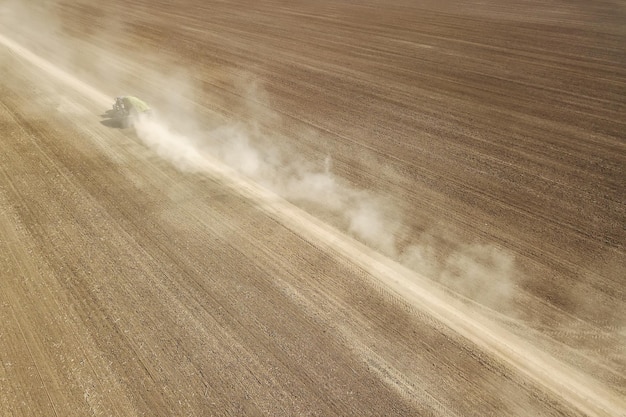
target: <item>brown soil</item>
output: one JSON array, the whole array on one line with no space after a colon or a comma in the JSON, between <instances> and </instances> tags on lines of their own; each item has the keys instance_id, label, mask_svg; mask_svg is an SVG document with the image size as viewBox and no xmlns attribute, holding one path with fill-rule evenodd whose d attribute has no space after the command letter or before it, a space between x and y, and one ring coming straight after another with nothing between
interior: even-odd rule
<instances>
[{"instance_id":1,"label":"brown soil","mask_svg":"<svg viewBox=\"0 0 626 417\"><path fill-rule=\"evenodd\" d=\"M626 377L626 140L626 10L620 2L590 2L488 1L469 7L466 2L251 1L51 1L46 7L15 0L0 6L0 34L96 89L92 94L2 41L0 50L0 416L399 415L625 415ZM197 137L238 122L262 146L322 167L330 156L333 176L350 190L364 190L392 208L402 226L394 230L395 253L385 257L351 238L345 218L322 205L295 198L274 200L251 181L208 169L181 170L130 130L110 127L98 116L107 109L97 93L111 96L131 92L153 103L176 129ZM568 376L543 374L512 354L528 346L529 363L540 356ZM406 261L410 247L428 248L424 265ZM464 315L458 322L445 315L448 302ZM497 349L500 338L509 336L511 351ZM483 336L466 329L474 324L487 327ZM409 279L398 261L416 270ZM413 295L408 287L434 294ZM576 392L575 379L589 391Z\"/></svg>"}]
</instances>

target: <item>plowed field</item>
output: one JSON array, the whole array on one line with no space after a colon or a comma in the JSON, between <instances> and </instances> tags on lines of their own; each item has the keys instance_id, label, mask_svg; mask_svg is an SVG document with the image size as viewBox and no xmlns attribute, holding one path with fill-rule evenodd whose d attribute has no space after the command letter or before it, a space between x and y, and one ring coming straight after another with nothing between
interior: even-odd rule
<instances>
[{"instance_id":1,"label":"plowed field","mask_svg":"<svg viewBox=\"0 0 626 417\"><path fill-rule=\"evenodd\" d=\"M208 416L212 415L325 416L531 416L626 415L626 7L619 1L489 1L477 3L450 1L146 1L5 1L0 1L0 416ZM116 95L136 95L154 106L154 113L125 129L108 112Z\"/></svg>"}]
</instances>

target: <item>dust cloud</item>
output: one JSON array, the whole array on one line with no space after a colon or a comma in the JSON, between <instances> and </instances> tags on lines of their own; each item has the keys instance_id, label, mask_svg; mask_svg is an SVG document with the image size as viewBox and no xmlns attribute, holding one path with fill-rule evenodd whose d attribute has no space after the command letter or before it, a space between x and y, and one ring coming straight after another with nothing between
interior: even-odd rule
<instances>
[{"instance_id":1,"label":"dust cloud","mask_svg":"<svg viewBox=\"0 0 626 417\"><path fill-rule=\"evenodd\" d=\"M100 30L91 27L91 33L79 40L67 34L54 1L36 4L14 0L10 0L0 5L0 19L13 37L75 75L114 95L121 93L119 86L134 86L141 96L156 107L157 117L141 117L134 126L138 137L146 146L184 172L203 171L203 155L209 155L292 203L324 213L342 230L363 243L419 273L479 302L491 305L506 306L514 286L515 264L514 256L490 244L460 244L452 251L444 250L426 236L412 234L404 220L403 212L386 197L356 186L334 174L332 154L319 161L308 160L260 126L281 125L281 116L271 110L271 98L252 73L240 73L234 81L240 94L246 120L223 120L207 124L197 112L197 91L203 91L195 83L193 75L169 63L159 64L159 57L146 54L134 57L152 65L142 65L143 76L141 80L129 78L127 66L119 65L126 57L116 57L115 51L99 50L93 53L94 46L87 45L90 37L115 37L124 32L123 23L110 21Z\"/></svg>"},{"instance_id":2,"label":"dust cloud","mask_svg":"<svg viewBox=\"0 0 626 417\"><path fill-rule=\"evenodd\" d=\"M515 284L515 259L512 254L493 245L482 243L457 243L454 249L444 251L434 240L425 235L412 235L404 221L402 211L383 196L356 186L334 174L332 156L326 156L323 161L310 161L293 150L284 141L274 140L271 133L263 132L254 116L259 113L271 118L273 124L280 123L280 116L271 112L267 94L249 75L241 83L251 83L241 89L247 93L243 98L244 102L251 103L250 120L244 121L224 122L208 130L202 130L200 121L190 121L189 115L183 116L185 133L181 134L170 126L180 124L180 117L162 116L140 119L135 127L138 136L144 144L185 172L202 170L202 156L208 154L250 179L300 207L312 208L335 220L342 230L361 242L415 271L477 302L502 311L508 311ZM169 108L176 107L165 101L157 104ZM186 94L195 90L187 85L183 89ZM171 94L174 103L181 101L176 94ZM182 85L186 84L178 79L169 84Z\"/></svg>"}]
</instances>

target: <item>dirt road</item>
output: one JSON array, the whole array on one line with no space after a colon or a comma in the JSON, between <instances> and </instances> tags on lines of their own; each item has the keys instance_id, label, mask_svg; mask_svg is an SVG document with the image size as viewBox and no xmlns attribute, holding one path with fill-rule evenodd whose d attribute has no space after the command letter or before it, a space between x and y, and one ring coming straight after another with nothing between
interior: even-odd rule
<instances>
[{"instance_id":1,"label":"dirt road","mask_svg":"<svg viewBox=\"0 0 626 417\"><path fill-rule=\"evenodd\" d=\"M95 2L85 0L37 5L17 1L0 4L0 416L134 415L624 415L626 406L625 253L626 80L625 9L618 3L558 3L547 9L539 2L486 2L468 9L465 3L365 2L234 2ZM122 130L101 116L119 93L134 93L154 104L159 117Z\"/></svg>"}]
</instances>

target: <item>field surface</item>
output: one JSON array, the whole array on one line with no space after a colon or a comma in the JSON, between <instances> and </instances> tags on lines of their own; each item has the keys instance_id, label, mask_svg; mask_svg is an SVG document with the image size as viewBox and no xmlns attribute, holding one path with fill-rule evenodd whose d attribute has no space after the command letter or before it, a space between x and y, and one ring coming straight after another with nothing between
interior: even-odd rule
<instances>
[{"instance_id":1,"label":"field surface","mask_svg":"<svg viewBox=\"0 0 626 417\"><path fill-rule=\"evenodd\" d=\"M626 7L620 1L486 1L471 5L461 1L148 1L0 1L0 416L349 416L626 416ZM126 129L105 113L119 94L137 95L155 106L153 115Z\"/></svg>"}]
</instances>

